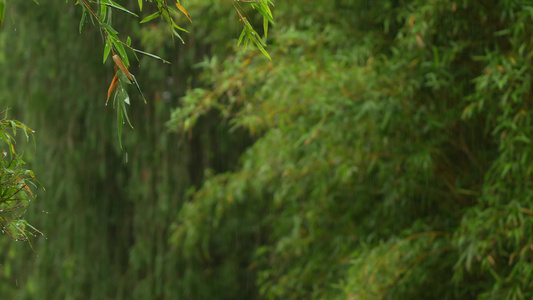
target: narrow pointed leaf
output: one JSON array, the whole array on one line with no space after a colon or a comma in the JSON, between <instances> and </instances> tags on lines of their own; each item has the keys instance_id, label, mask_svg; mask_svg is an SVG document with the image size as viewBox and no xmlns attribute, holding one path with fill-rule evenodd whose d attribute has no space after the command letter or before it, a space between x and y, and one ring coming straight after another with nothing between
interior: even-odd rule
<instances>
[{"instance_id":1,"label":"narrow pointed leaf","mask_svg":"<svg viewBox=\"0 0 533 300\"><path fill-rule=\"evenodd\" d=\"M132 74L133 78L133 82L138 91L142 98L145 104L147 103L147 102L144 96L136 79Z\"/></svg>"},{"instance_id":2,"label":"narrow pointed leaf","mask_svg":"<svg viewBox=\"0 0 533 300\"><path fill-rule=\"evenodd\" d=\"M99 16L101 20L105 20L107 13L107 8L104 4L100 5L100 16Z\"/></svg>"},{"instance_id":3,"label":"narrow pointed leaf","mask_svg":"<svg viewBox=\"0 0 533 300\"><path fill-rule=\"evenodd\" d=\"M112 1L109 0L107 1L102 2L103 5L109 6L121 11L125 12L132 15L136 17L138 17L138 15L130 11L116 3Z\"/></svg>"},{"instance_id":4,"label":"narrow pointed leaf","mask_svg":"<svg viewBox=\"0 0 533 300\"><path fill-rule=\"evenodd\" d=\"M126 103L130 104L129 103L129 97L126 91L122 88L121 87L118 91L118 104L123 113L122 114L128 124L132 129L133 127L129 119L129 117L127 111Z\"/></svg>"},{"instance_id":5,"label":"narrow pointed leaf","mask_svg":"<svg viewBox=\"0 0 533 300\"><path fill-rule=\"evenodd\" d=\"M150 53L142 51L137 49L131 48L133 51L150 57L160 60L165 63L171 64L170 63L170 62L160 57Z\"/></svg>"},{"instance_id":6,"label":"narrow pointed leaf","mask_svg":"<svg viewBox=\"0 0 533 300\"><path fill-rule=\"evenodd\" d=\"M244 37L245 37L246 33L245 29L242 30L244 31L242 31L240 36L238 42L237 46L240 46L241 42L242 42Z\"/></svg>"},{"instance_id":7,"label":"narrow pointed leaf","mask_svg":"<svg viewBox=\"0 0 533 300\"><path fill-rule=\"evenodd\" d=\"M267 38L268 34L268 20L267 18L263 18L264 35L265 38Z\"/></svg>"},{"instance_id":8,"label":"narrow pointed leaf","mask_svg":"<svg viewBox=\"0 0 533 300\"><path fill-rule=\"evenodd\" d=\"M145 23L150 21L160 16L161 15L159 11L156 12L146 17L142 20L141 19L140 23Z\"/></svg>"},{"instance_id":9,"label":"narrow pointed leaf","mask_svg":"<svg viewBox=\"0 0 533 300\"><path fill-rule=\"evenodd\" d=\"M133 81L133 79L130 73L124 64L119 56L115 54L114 56L113 54L113 59L118 68L131 80Z\"/></svg>"},{"instance_id":10,"label":"narrow pointed leaf","mask_svg":"<svg viewBox=\"0 0 533 300\"><path fill-rule=\"evenodd\" d=\"M184 13L191 23L192 23L192 19L190 17L188 13L184 7L178 3L176 3L176 7L182 12Z\"/></svg>"},{"instance_id":11,"label":"narrow pointed leaf","mask_svg":"<svg viewBox=\"0 0 533 300\"><path fill-rule=\"evenodd\" d=\"M256 45L263 54L270 60L271 60L271 58L268 53L261 44L256 42Z\"/></svg>"},{"instance_id":12,"label":"narrow pointed leaf","mask_svg":"<svg viewBox=\"0 0 533 300\"><path fill-rule=\"evenodd\" d=\"M110 47L109 39L108 39L105 44L103 59L103 63L105 63L107 59L107 57L108 57L111 50L111 45Z\"/></svg>"},{"instance_id":13,"label":"narrow pointed leaf","mask_svg":"<svg viewBox=\"0 0 533 300\"><path fill-rule=\"evenodd\" d=\"M113 39L112 42L116 50L119 52L120 56L119 58L121 58L126 68L128 68L130 65L129 60L123 45L120 41L116 40Z\"/></svg>"},{"instance_id":14,"label":"narrow pointed leaf","mask_svg":"<svg viewBox=\"0 0 533 300\"><path fill-rule=\"evenodd\" d=\"M126 100L127 98L129 102L129 96L128 98L126 93L126 98L124 98L124 100L120 101L120 105L124 116L126 121L131 128L134 129L130 121L127 113L127 109L125 100Z\"/></svg>"},{"instance_id":15,"label":"narrow pointed leaf","mask_svg":"<svg viewBox=\"0 0 533 300\"><path fill-rule=\"evenodd\" d=\"M107 99L105 104L107 107L107 103L113 91L116 87L118 83L118 77L116 73L115 74L112 80L112 81L108 90L108 94Z\"/></svg>"},{"instance_id":16,"label":"narrow pointed leaf","mask_svg":"<svg viewBox=\"0 0 533 300\"><path fill-rule=\"evenodd\" d=\"M1 26L4 18L5 12L5 0L0 0L0 28Z\"/></svg>"},{"instance_id":17,"label":"narrow pointed leaf","mask_svg":"<svg viewBox=\"0 0 533 300\"><path fill-rule=\"evenodd\" d=\"M179 38L182 43L185 44L184 40L182 38L177 31L173 28L172 27L172 31L175 36Z\"/></svg>"},{"instance_id":18,"label":"narrow pointed leaf","mask_svg":"<svg viewBox=\"0 0 533 300\"><path fill-rule=\"evenodd\" d=\"M86 17L86 12L84 7L83 10L83 11L79 26L79 33L81 33Z\"/></svg>"}]
</instances>

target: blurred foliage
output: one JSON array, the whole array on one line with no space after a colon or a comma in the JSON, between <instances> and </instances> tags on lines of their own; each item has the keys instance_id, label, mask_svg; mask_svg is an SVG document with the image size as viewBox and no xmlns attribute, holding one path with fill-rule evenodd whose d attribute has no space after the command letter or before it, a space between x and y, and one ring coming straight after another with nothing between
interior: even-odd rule
<instances>
[{"instance_id":1,"label":"blurred foliage","mask_svg":"<svg viewBox=\"0 0 533 300\"><path fill-rule=\"evenodd\" d=\"M191 88L173 112L168 125L175 130L188 133L199 121L215 111L232 130L246 129L256 141L242 156L236 171L210 177L182 208L172 239L176 247L197 263L191 269L202 270L202 266L216 264L219 278L225 277L228 265L241 266L241 272L255 276L260 298L275 299L529 299L533 292L530 281L533 226L531 173L532 167L531 137L530 82L533 51L531 33L532 13L530 1L391 1L353 1L347 0L312 2L303 0L276 4L277 23L270 34L272 63L252 53L206 59L200 79L211 87Z\"/></svg>"},{"instance_id":2,"label":"blurred foliage","mask_svg":"<svg viewBox=\"0 0 533 300\"><path fill-rule=\"evenodd\" d=\"M105 88L112 79L110 60L103 67L100 46L106 38L86 29L79 35L80 8L42 2L37 10L32 2L9 5L18 18L2 24L0 39L0 66L7 71L0 79L0 98L13 108L13 115L39 130L36 157L25 157L48 190L42 201L30 207L29 216L47 236L34 244L38 257L28 248L0 239L0 293L8 299L330 299L530 299L533 291L530 281L533 224L530 81L533 52L531 36L532 8L528 0L473 1L432 0L426 1L378 0L291 1L275 3L276 22L268 32L268 61L260 51L235 51L241 26L231 1L187 2L187 15L194 21L179 48L169 39L170 27L158 22L144 27L116 17L112 26L142 48L173 63L165 68L158 61L142 59L128 68L137 74L148 104L131 107L130 119L135 129L122 140L127 153L116 143L117 133L110 129L114 118L104 110ZM264 20L249 7L240 10L254 28L262 28ZM190 21L185 14L175 20L180 28ZM144 10L138 15L144 19L154 12ZM131 12L139 3L124 5Z\"/></svg>"},{"instance_id":3,"label":"blurred foliage","mask_svg":"<svg viewBox=\"0 0 533 300\"><path fill-rule=\"evenodd\" d=\"M17 133L24 134L28 142L34 131L24 124L16 120L11 120L7 118L8 111L0 112L2 116L0 119L0 226L2 233L17 241L29 241L29 236L34 236L41 233L31 225L24 219L24 215L29 204L34 199L34 195L30 187L36 187L35 182L36 180L33 171L25 168L25 163L22 153L18 152L15 148Z\"/></svg>"},{"instance_id":4,"label":"blurred foliage","mask_svg":"<svg viewBox=\"0 0 533 300\"><path fill-rule=\"evenodd\" d=\"M126 152L120 149L117 133L113 128L114 119L105 103L107 88L113 77L111 59L102 65L103 37L95 30L79 30L81 8L72 4L10 2L0 36L0 65L3 70L14 70L0 77L0 97L2 104L12 108L12 116L25 122L32 128L38 128L36 156L25 156L47 190L46 194L38 193L41 201L28 208L28 218L48 237L34 242L35 254L28 246L1 240L0 263L0 293L7 299L154 299L195 298L204 291L196 289L183 271L188 263L173 250L168 240L171 224L175 219L187 191L193 182L199 185L206 167L221 170L234 163L239 154L228 148L218 148L216 142L219 138L216 124L204 122L206 131L191 139L168 132L165 126L178 97L182 95L187 85L194 82L195 64L212 50L210 42L220 38L226 42L215 47L232 50L228 43L236 44L241 28L230 1L229 10L217 9L212 14L233 14L231 29L212 27L213 17L205 15L205 26L199 18L197 27L206 26L203 32L186 34L187 44L178 48L164 31L168 28L156 22L141 31L137 21L115 16L112 28L131 38L131 44L164 56L173 64L162 67L161 62L145 57L130 65L131 72L143 74L137 78L148 100L146 105L131 107L130 120L135 128L121 140ZM150 40L156 35L163 36L159 45L151 49ZM187 6L187 12L196 20L196 10ZM223 162L215 160L211 152L226 158ZM137 2L124 7L134 11ZM228 136L228 143L236 139Z\"/></svg>"}]
</instances>

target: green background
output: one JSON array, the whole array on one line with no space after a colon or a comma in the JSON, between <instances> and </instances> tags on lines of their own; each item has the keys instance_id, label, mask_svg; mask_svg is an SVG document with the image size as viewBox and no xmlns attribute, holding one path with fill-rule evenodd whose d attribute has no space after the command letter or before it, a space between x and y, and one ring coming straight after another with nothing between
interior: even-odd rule
<instances>
[{"instance_id":1,"label":"green background","mask_svg":"<svg viewBox=\"0 0 533 300\"><path fill-rule=\"evenodd\" d=\"M532 272L533 222L531 77L533 52L532 27L533 7L531 1L451 1L447 0L413 1L389 0L275 1L274 21L267 38L270 61L258 51L235 47L242 27L229 0L183 2L194 23L184 17L178 21L191 32L183 35L185 44L172 40L164 21L142 24L124 13L113 12L114 26L122 37L131 36L133 45L171 61L170 65L145 57L131 66L148 101L147 105L130 89L130 118L135 130L125 129L122 138L124 150L119 147L114 110L104 104L113 74L112 60L102 64L103 42L98 30L87 20L81 34L77 32L82 8L71 3L8 1L0 35L0 109L12 107L11 115L36 130L37 154L24 156L44 187L27 213L27 219L47 236L33 240L35 254L27 243L15 242L6 237L0 239L0 295L4 299L527 299L533 296ZM258 12L246 10L259 32L263 23ZM146 2L141 17L153 13ZM127 6L137 12L135 2Z\"/></svg>"}]
</instances>

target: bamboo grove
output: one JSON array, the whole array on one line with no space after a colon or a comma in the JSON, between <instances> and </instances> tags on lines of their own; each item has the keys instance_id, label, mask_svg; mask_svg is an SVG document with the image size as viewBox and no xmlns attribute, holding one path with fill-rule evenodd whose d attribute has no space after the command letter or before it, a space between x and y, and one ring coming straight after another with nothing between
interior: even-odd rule
<instances>
[{"instance_id":1,"label":"bamboo grove","mask_svg":"<svg viewBox=\"0 0 533 300\"><path fill-rule=\"evenodd\" d=\"M5 237L0 240L0 292L5 299L304 299L528 299L533 296L532 271L533 220L531 76L533 71L532 8L530 1L502 0L498 1L450 0L410 1L395 0L273 1L271 27L265 31L263 14L249 7L238 11L248 22L240 22L232 0L181 2L186 12L172 20L189 32L181 34L184 44L172 40L172 29L165 20L143 27L115 9L113 28L141 49L171 63L145 57L128 65L148 102L126 107L133 128L120 136L116 128L117 117L104 103L114 76L112 59L102 65L103 37L95 30L78 31L82 10L73 4L10 3L15 21L4 19L0 36L0 67L0 104L10 107L10 115L35 130L36 156L29 142L24 158L43 186L26 216L45 237L31 239L33 248ZM241 33L245 25L261 32L263 50L243 49ZM144 19L154 12L138 11L138 3L120 4Z\"/></svg>"}]
</instances>

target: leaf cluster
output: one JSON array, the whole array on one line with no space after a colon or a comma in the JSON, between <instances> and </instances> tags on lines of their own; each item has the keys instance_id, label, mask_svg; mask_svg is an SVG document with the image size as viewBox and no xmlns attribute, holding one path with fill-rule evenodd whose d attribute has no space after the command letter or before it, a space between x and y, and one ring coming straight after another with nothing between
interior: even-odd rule
<instances>
[{"instance_id":1,"label":"leaf cluster","mask_svg":"<svg viewBox=\"0 0 533 300\"><path fill-rule=\"evenodd\" d=\"M142 54L160 60L165 63L170 63L166 60L153 54L133 48L131 44L131 39L128 35L125 43L119 38L118 33L112 26L112 13L113 9L138 18L139 15L111 0L99 0L95 1L81 0L82 14L79 26L80 34L88 14L93 24L99 26L104 42L103 62L105 63L111 53L118 69L118 80L110 85L109 92L116 89L113 99L113 104L117 103L117 123L119 142L122 149L122 126L126 122L133 128L128 116L126 105L130 105L128 94L124 86L130 83L134 85L145 103L145 98L134 75L128 71L130 63L126 49L129 49L138 61L137 53ZM183 43L185 43L179 32L187 32L187 30L180 26L176 20L183 13L192 24L192 20L186 9L180 4L179 0L171 0L172 6L165 0L154 0L154 5L157 11L143 18L140 23L146 23L158 18L162 19L167 23L172 34L172 39L177 38ZM265 49L266 43L257 33L248 20L246 14L238 2L234 0L233 4L241 22L243 22L243 30L238 42L244 41L244 50L250 41L257 46L260 51L270 59ZM273 16L269 6L274 4L269 0L262 0L257 2L253 1L249 2L251 7L257 10L264 18L263 26L265 38L266 40L269 23L273 23ZM143 11L143 0L138 0L138 10ZM119 74L126 75L127 80ZM110 97L108 92L108 101Z\"/></svg>"},{"instance_id":2,"label":"leaf cluster","mask_svg":"<svg viewBox=\"0 0 533 300\"><path fill-rule=\"evenodd\" d=\"M216 58L204 62L206 88L191 90L173 112L169 127L189 133L199 119L215 109L233 129L244 128L257 140L241 157L238 171L212 177L196 192L180 214L173 241L188 254L201 249L196 258L200 263L229 255L221 264L232 262L248 266L246 272L255 271L258 292L267 299L454 299L491 298L528 299L533 291L529 282L531 241L531 135L530 81L533 52L528 24L533 21L528 1L419 1L332 1L309 8L304 4L281 5L270 54L277 58L275 64L259 60L256 55L243 53L223 61ZM233 262L232 251L221 246L226 239L231 240L230 231L248 237L247 249L254 249ZM248 220L255 219L256 228Z\"/></svg>"},{"instance_id":3,"label":"leaf cluster","mask_svg":"<svg viewBox=\"0 0 533 300\"><path fill-rule=\"evenodd\" d=\"M36 180L33 171L26 169L22 154L16 151L15 145L17 133L23 133L28 142L34 131L21 122L7 118L7 111L4 111L0 120L0 189L0 226L3 233L16 240L28 241L30 236L34 236L41 233L24 219L24 214L31 201L36 197L30 188L36 188Z\"/></svg>"}]
</instances>

